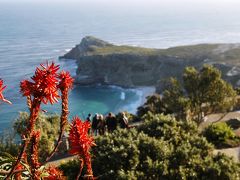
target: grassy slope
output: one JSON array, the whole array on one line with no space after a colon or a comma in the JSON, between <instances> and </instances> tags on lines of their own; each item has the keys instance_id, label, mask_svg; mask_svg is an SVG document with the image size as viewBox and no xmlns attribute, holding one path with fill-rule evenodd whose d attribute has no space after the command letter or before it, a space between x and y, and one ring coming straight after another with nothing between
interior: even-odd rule
<instances>
[{"instance_id":1,"label":"grassy slope","mask_svg":"<svg viewBox=\"0 0 240 180\"><path fill-rule=\"evenodd\" d=\"M92 46L90 52L89 50L89 55L100 55L119 54L129 54L148 55L156 55L171 56L188 57L192 57L196 55L208 55L213 53L211 52L219 46L216 44L199 44L201 45L183 46L176 47L165 49L158 49L148 48L138 47L128 46L122 45L124 46L109 45L104 47L100 47Z\"/></svg>"},{"instance_id":2,"label":"grassy slope","mask_svg":"<svg viewBox=\"0 0 240 180\"><path fill-rule=\"evenodd\" d=\"M154 49L148 48L137 47L127 46L122 46L108 45L110 46L100 47L92 47L91 51L91 55L101 55L118 54L129 54L146 55L153 55L158 54L161 50Z\"/></svg>"},{"instance_id":3,"label":"grassy slope","mask_svg":"<svg viewBox=\"0 0 240 180\"><path fill-rule=\"evenodd\" d=\"M222 62L234 65L240 65L240 46L234 48L234 44L202 44L196 45L182 46L174 47L166 49L159 49L139 47L130 46L122 45L118 46L118 45L109 44L109 45L101 47L95 46L90 46L87 53L89 55L108 55L119 54L146 56L153 56L157 55L160 56L164 56L177 57L183 59L198 59L199 56L202 60L202 58L211 59L211 61L216 61L221 63ZM225 50L221 51L222 48L228 47L229 46L231 47L226 49Z\"/></svg>"}]
</instances>

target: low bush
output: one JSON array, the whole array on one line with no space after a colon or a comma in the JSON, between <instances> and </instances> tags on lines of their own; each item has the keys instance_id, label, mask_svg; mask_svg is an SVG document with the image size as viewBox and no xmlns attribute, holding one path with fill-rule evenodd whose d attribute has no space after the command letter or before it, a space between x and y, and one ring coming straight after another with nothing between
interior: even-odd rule
<instances>
[{"instance_id":1,"label":"low bush","mask_svg":"<svg viewBox=\"0 0 240 180\"><path fill-rule=\"evenodd\" d=\"M80 164L79 160L72 160L65 163L62 163L58 168L63 172L64 176L67 176L67 179L70 180L75 179L77 176L79 172L79 168Z\"/></svg>"},{"instance_id":2,"label":"low bush","mask_svg":"<svg viewBox=\"0 0 240 180\"><path fill-rule=\"evenodd\" d=\"M117 130L113 133L97 137L96 142L97 146L93 148L93 169L94 175L100 179L183 179L239 179L240 169L239 164L234 163L231 158L221 154L214 156L213 153L213 146L202 136L198 134L197 125L193 122L185 121L178 121L171 116L147 114L144 118L144 123L137 129L124 130L120 129Z\"/></svg>"},{"instance_id":3,"label":"low bush","mask_svg":"<svg viewBox=\"0 0 240 180\"><path fill-rule=\"evenodd\" d=\"M214 144L216 148L224 148L235 147L239 145L240 145L240 137L236 136L233 130L224 122L220 122L209 125L204 131L203 134L210 143Z\"/></svg>"}]
</instances>

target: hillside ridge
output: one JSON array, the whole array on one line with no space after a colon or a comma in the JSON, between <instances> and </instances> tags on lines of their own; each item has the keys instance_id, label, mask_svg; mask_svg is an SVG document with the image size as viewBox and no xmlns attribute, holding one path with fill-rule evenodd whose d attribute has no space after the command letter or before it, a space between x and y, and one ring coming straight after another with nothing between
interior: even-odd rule
<instances>
[{"instance_id":1,"label":"hillside ridge","mask_svg":"<svg viewBox=\"0 0 240 180\"><path fill-rule=\"evenodd\" d=\"M77 63L78 67L77 71L76 82L83 85L98 84L116 85L126 87L149 86L156 86L160 92L161 88L160 82L172 76L180 78L183 71L186 66L193 66L199 69L205 64L211 64L220 69L224 79L236 86L240 85L240 44L203 44L183 46L173 47L165 49L159 49L139 47L124 45L116 45L94 37L92 36L86 36L81 40L80 44L77 45L70 51L60 58L63 59L75 59Z\"/></svg>"}]
</instances>

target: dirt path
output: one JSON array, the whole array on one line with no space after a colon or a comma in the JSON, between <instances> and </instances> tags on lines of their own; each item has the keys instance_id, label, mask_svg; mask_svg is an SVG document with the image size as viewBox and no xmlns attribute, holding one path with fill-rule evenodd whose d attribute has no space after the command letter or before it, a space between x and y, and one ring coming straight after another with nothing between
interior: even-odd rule
<instances>
[{"instance_id":1,"label":"dirt path","mask_svg":"<svg viewBox=\"0 0 240 180\"><path fill-rule=\"evenodd\" d=\"M205 117L205 122L201 123L199 127L201 128L199 129L203 129L212 123L214 123L220 121L227 121L231 119L240 119L240 111L233 111L235 112L230 112L226 114L220 113L215 114L211 114Z\"/></svg>"},{"instance_id":2,"label":"dirt path","mask_svg":"<svg viewBox=\"0 0 240 180\"><path fill-rule=\"evenodd\" d=\"M223 149L219 150L219 149L214 150L214 154L217 154L218 152L226 154L226 155L234 158L232 159L236 162L240 162L240 147L235 147L237 148L231 148Z\"/></svg>"},{"instance_id":3,"label":"dirt path","mask_svg":"<svg viewBox=\"0 0 240 180\"><path fill-rule=\"evenodd\" d=\"M59 159L54 160L47 163L46 166L51 166L52 165L57 167L58 166L62 164L72 160L77 159L77 158L76 154L75 156L60 157L59 158Z\"/></svg>"}]
</instances>

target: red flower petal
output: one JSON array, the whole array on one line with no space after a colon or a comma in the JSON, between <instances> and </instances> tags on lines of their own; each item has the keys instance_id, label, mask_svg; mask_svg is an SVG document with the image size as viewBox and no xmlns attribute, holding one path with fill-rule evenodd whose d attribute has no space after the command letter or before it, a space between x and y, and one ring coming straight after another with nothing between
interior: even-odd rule
<instances>
[{"instance_id":1,"label":"red flower petal","mask_svg":"<svg viewBox=\"0 0 240 180\"><path fill-rule=\"evenodd\" d=\"M65 71L61 71L61 72L58 77L60 80L60 82L58 86L61 90L72 88L73 83L74 79L71 77L70 73Z\"/></svg>"},{"instance_id":2,"label":"red flower petal","mask_svg":"<svg viewBox=\"0 0 240 180\"><path fill-rule=\"evenodd\" d=\"M57 88L58 81L57 77L58 77L57 71L59 70L59 65L55 65L54 63L49 64L48 62L46 66L42 64L36 69L35 74L32 78L32 82L27 80L22 81L20 85L21 91L23 95L23 96L27 96L31 95L35 98L39 98L42 102L46 104L49 102L52 104L56 102L58 102L59 95L58 94L58 86Z\"/></svg>"},{"instance_id":3,"label":"red flower petal","mask_svg":"<svg viewBox=\"0 0 240 180\"><path fill-rule=\"evenodd\" d=\"M65 178L64 179L63 175L62 171L61 171L57 168L53 166L49 166L47 169L47 171L49 175L49 176L44 178L44 180L64 180Z\"/></svg>"}]
</instances>

